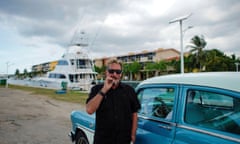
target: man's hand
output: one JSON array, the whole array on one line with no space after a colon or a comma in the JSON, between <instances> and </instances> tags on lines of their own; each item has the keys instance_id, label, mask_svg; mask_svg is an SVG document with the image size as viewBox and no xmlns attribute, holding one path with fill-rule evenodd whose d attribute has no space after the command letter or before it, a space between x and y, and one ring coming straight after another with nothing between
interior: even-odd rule
<instances>
[{"instance_id":1,"label":"man's hand","mask_svg":"<svg viewBox=\"0 0 240 144\"><path fill-rule=\"evenodd\" d=\"M119 82L118 82L117 78L109 76L107 76L104 82L104 85L102 89L102 92L106 93L110 88L115 86L118 85Z\"/></svg>"}]
</instances>

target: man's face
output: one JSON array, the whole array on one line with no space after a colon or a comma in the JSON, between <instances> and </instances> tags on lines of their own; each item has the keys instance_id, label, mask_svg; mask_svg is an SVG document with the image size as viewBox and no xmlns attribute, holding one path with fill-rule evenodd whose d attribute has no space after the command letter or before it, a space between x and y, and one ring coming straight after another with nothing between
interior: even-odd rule
<instances>
[{"instance_id":1,"label":"man's face","mask_svg":"<svg viewBox=\"0 0 240 144\"><path fill-rule=\"evenodd\" d=\"M121 79L122 74L122 70L120 65L115 63L111 64L110 64L107 70L107 76L109 76L118 81Z\"/></svg>"}]
</instances>

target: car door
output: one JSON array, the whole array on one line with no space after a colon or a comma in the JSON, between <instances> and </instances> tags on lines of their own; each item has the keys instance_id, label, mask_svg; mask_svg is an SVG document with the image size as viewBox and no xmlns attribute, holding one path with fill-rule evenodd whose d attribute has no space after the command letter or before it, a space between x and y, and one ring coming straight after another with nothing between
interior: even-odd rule
<instances>
[{"instance_id":1,"label":"car door","mask_svg":"<svg viewBox=\"0 0 240 144\"><path fill-rule=\"evenodd\" d=\"M175 118L175 110L177 103L177 98L178 92L177 85L160 85L156 86L151 86L143 87L137 92L141 105L141 109L138 114L138 127L137 131L136 144L159 144L159 142L162 144L170 144L173 140L175 133L175 125L176 127Z\"/></svg>"},{"instance_id":2,"label":"car door","mask_svg":"<svg viewBox=\"0 0 240 144\"><path fill-rule=\"evenodd\" d=\"M208 87L203 87L197 86L187 85L182 87L182 96L179 105L178 119L175 120L179 123L176 128L176 133L175 138L173 144L211 144L215 143L224 144L240 144L240 93L238 92L229 91L224 89L220 89Z\"/></svg>"}]
</instances>

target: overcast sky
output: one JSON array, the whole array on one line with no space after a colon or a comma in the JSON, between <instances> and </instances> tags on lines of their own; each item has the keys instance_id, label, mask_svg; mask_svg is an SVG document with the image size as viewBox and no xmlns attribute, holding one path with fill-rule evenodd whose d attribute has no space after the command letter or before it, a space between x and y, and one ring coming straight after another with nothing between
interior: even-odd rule
<instances>
[{"instance_id":1,"label":"overcast sky","mask_svg":"<svg viewBox=\"0 0 240 144\"><path fill-rule=\"evenodd\" d=\"M131 52L140 52L144 50L152 51L161 48L174 48L180 51L180 30L179 23L175 23L169 24L169 21L181 16L192 14L188 19L183 22L183 30L190 26L195 26L191 29L188 29L184 34L184 45L186 45L194 35L203 35L207 43L206 49L211 49L216 48L228 55L234 54L240 57L240 48L239 44L240 32L240 0L144 0L0 0L0 74L6 73L8 64L8 73L15 73L17 67L22 73L25 68L30 71L32 65L60 59L63 54L70 43L76 31L84 31L88 38L89 46L87 50L92 58L97 58L127 54ZM188 49L183 50L188 52Z\"/></svg>"}]
</instances>

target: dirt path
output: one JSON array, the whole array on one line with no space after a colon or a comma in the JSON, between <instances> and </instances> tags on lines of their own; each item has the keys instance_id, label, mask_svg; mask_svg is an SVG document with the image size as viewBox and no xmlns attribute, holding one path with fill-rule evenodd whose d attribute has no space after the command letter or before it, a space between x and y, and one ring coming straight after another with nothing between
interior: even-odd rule
<instances>
[{"instance_id":1,"label":"dirt path","mask_svg":"<svg viewBox=\"0 0 240 144\"><path fill-rule=\"evenodd\" d=\"M0 88L0 144L71 144L70 138L67 135L71 128L70 115L71 111L78 109L83 109L84 107L78 104L76 104L59 101L54 100L47 97L46 96L34 95L28 92L6 88Z\"/></svg>"}]
</instances>

